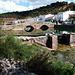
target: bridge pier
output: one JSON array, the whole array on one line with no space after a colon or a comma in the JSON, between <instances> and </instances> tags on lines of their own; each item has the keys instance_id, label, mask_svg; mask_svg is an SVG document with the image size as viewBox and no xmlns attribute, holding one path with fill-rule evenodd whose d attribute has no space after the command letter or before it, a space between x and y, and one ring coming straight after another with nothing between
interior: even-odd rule
<instances>
[{"instance_id":1,"label":"bridge pier","mask_svg":"<svg viewBox=\"0 0 75 75\"><path fill-rule=\"evenodd\" d=\"M57 35L55 35L49 34L47 37L46 47L48 47L55 50L57 49L58 43L57 39Z\"/></svg>"},{"instance_id":2,"label":"bridge pier","mask_svg":"<svg viewBox=\"0 0 75 75\"><path fill-rule=\"evenodd\" d=\"M70 44L71 46L75 46L75 33L71 33L73 34L70 34Z\"/></svg>"}]
</instances>

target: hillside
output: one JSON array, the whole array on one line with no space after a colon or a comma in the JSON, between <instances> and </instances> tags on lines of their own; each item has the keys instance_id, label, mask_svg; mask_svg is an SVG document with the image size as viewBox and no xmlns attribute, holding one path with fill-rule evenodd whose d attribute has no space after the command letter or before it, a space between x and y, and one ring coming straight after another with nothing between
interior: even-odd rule
<instances>
[{"instance_id":1,"label":"hillside","mask_svg":"<svg viewBox=\"0 0 75 75\"><path fill-rule=\"evenodd\" d=\"M65 11L71 9L71 10L75 10L75 4L73 3L68 4L67 2L55 2L57 3L53 3L49 5L38 8L33 10L20 12L14 12L8 13L0 14L0 18L14 18L21 19L25 18L39 16L40 15L51 14L49 13L53 14L57 14L59 12Z\"/></svg>"}]
</instances>

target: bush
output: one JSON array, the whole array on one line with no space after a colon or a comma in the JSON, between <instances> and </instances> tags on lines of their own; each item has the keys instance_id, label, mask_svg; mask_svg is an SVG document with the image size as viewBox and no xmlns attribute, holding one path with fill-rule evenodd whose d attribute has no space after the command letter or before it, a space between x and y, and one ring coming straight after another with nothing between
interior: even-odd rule
<instances>
[{"instance_id":1,"label":"bush","mask_svg":"<svg viewBox=\"0 0 75 75\"><path fill-rule=\"evenodd\" d=\"M3 41L1 39L0 42L0 57L5 58L13 58L17 60L17 59L24 60L26 61L30 59L30 57L32 57L38 50L39 52L41 48L42 49L41 47L33 45L22 44L20 40L16 38L15 38L13 34L8 34L10 35L7 35Z\"/></svg>"},{"instance_id":2,"label":"bush","mask_svg":"<svg viewBox=\"0 0 75 75\"><path fill-rule=\"evenodd\" d=\"M26 67L27 67L29 71L33 72L39 75L51 75L49 74L53 75L53 68L51 66L53 61L51 60L53 57L53 55L51 55L50 51L46 51L44 50L37 53L37 54L26 63Z\"/></svg>"},{"instance_id":3,"label":"bush","mask_svg":"<svg viewBox=\"0 0 75 75\"><path fill-rule=\"evenodd\" d=\"M74 75L74 70L73 65L69 64L71 63L67 63L60 61L58 62L54 62L53 64L55 75Z\"/></svg>"},{"instance_id":4,"label":"bush","mask_svg":"<svg viewBox=\"0 0 75 75\"><path fill-rule=\"evenodd\" d=\"M57 60L55 58L50 52L46 51L42 51L38 52L32 59L31 57L31 61L30 59L26 64L27 69L30 71L35 73L39 75L73 75L74 73L74 69L72 64L71 66L71 64L60 61L58 62L54 61Z\"/></svg>"}]
</instances>

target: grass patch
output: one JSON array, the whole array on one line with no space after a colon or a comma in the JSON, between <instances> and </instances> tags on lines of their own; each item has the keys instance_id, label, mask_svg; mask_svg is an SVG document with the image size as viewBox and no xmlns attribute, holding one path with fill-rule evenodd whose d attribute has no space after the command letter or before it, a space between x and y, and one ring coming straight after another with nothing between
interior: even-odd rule
<instances>
[{"instance_id":1,"label":"grass patch","mask_svg":"<svg viewBox=\"0 0 75 75\"><path fill-rule=\"evenodd\" d=\"M63 50L67 48L71 48L70 47L69 45L59 44L58 45L57 51L58 50Z\"/></svg>"}]
</instances>

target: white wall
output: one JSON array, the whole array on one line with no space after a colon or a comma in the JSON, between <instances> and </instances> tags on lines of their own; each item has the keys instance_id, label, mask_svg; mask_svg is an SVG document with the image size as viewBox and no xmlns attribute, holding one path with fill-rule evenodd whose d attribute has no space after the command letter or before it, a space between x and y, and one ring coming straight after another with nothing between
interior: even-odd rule
<instances>
[{"instance_id":1,"label":"white wall","mask_svg":"<svg viewBox=\"0 0 75 75\"><path fill-rule=\"evenodd\" d=\"M75 14L75 12L73 11L65 11L67 12L63 12L56 15L54 17L55 20L57 21L61 20L59 21L65 21L69 19L69 15Z\"/></svg>"},{"instance_id":2,"label":"white wall","mask_svg":"<svg viewBox=\"0 0 75 75\"><path fill-rule=\"evenodd\" d=\"M63 12L63 21L65 21L69 19L69 13L65 12L64 14Z\"/></svg>"}]
</instances>

